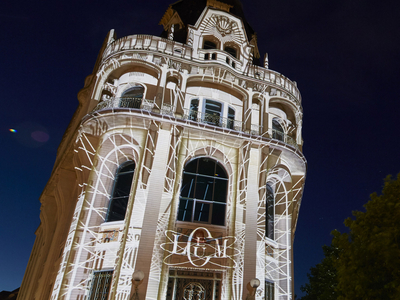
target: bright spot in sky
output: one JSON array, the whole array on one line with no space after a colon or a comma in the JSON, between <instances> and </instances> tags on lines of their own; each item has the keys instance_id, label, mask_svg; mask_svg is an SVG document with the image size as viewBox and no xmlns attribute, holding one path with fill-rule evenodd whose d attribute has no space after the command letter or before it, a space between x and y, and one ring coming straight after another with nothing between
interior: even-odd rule
<instances>
[{"instance_id":1,"label":"bright spot in sky","mask_svg":"<svg viewBox=\"0 0 400 300\"><path fill-rule=\"evenodd\" d=\"M10 132L15 133L18 131L15 129L9 129Z\"/></svg>"},{"instance_id":2,"label":"bright spot in sky","mask_svg":"<svg viewBox=\"0 0 400 300\"><path fill-rule=\"evenodd\" d=\"M46 132L42 131L35 131L31 133L31 137L36 141L41 142L47 142L49 140L49 136Z\"/></svg>"}]
</instances>

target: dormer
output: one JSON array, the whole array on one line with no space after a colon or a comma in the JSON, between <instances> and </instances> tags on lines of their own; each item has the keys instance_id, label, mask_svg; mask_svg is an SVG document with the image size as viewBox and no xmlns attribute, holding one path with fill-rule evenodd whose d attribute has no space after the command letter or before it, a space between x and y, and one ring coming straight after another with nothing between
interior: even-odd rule
<instances>
[{"instance_id":1,"label":"dormer","mask_svg":"<svg viewBox=\"0 0 400 300\"><path fill-rule=\"evenodd\" d=\"M160 22L164 27L162 37L183 43L193 47L193 59L227 65L237 71L244 71L248 65L258 61L260 56L257 45L257 37L254 31L245 19L240 1L236 0L217 0L197 1L182 0L170 5Z\"/></svg>"},{"instance_id":2,"label":"dormer","mask_svg":"<svg viewBox=\"0 0 400 300\"><path fill-rule=\"evenodd\" d=\"M252 63L256 47L252 42L252 37L248 37L243 21L239 18L224 10L214 8L210 7L206 7L194 26L188 25L188 38L187 43L193 47L193 58L202 61L210 61L227 65L237 71L244 71L249 62Z\"/></svg>"}]
</instances>

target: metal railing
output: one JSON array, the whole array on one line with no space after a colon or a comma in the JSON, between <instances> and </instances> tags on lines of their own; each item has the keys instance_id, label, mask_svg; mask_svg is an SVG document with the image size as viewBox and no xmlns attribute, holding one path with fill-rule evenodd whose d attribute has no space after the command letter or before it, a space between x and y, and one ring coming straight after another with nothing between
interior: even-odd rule
<instances>
[{"instance_id":1,"label":"metal railing","mask_svg":"<svg viewBox=\"0 0 400 300\"><path fill-rule=\"evenodd\" d=\"M103 61L111 58L115 53L129 51L135 51L135 59L154 61L155 59L152 54L150 55L148 51L165 54L175 57L185 58L191 60L193 59L193 47L188 45L156 36L146 35L129 35L116 40L107 46L102 57ZM264 67L252 65L247 71L247 75L266 82L267 83L273 83L293 97L295 102L301 103L301 96L296 83L279 73ZM236 69L243 68L241 60L235 60L236 65ZM226 53L221 58L220 62L226 64ZM201 75L208 66L198 67L198 70L203 69ZM209 50L199 49L200 52L204 53ZM219 51L214 49L211 51Z\"/></svg>"},{"instance_id":2,"label":"metal railing","mask_svg":"<svg viewBox=\"0 0 400 300\"><path fill-rule=\"evenodd\" d=\"M188 109L184 109L184 113L182 119L224 128L231 129L237 131L244 131L244 123L241 121L234 120L230 118L224 118L217 114L210 114ZM92 111L97 111L112 108L132 108L145 110L151 112L154 107L154 101L141 98L135 98L117 97L112 99L100 102ZM295 139L283 132L273 129L272 130L272 138L293 146L298 148L298 146ZM174 110L174 106L169 104L164 104L159 112L163 115L175 116ZM262 135L262 126L251 124L251 128L250 133L253 135Z\"/></svg>"},{"instance_id":3,"label":"metal railing","mask_svg":"<svg viewBox=\"0 0 400 300\"><path fill-rule=\"evenodd\" d=\"M142 105L143 99L144 98L138 98L134 97L130 98L124 97L117 97L109 100L103 101L98 104L92 111L96 111L108 108L135 108L140 109Z\"/></svg>"},{"instance_id":4,"label":"metal railing","mask_svg":"<svg viewBox=\"0 0 400 300\"><path fill-rule=\"evenodd\" d=\"M183 119L188 120L194 121L219 127L226 128L238 131L242 131L243 126L243 122L235 120L228 118L224 118L217 114L210 114L197 111L194 110L184 109L184 112Z\"/></svg>"},{"instance_id":5,"label":"metal railing","mask_svg":"<svg viewBox=\"0 0 400 300\"><path fill-rule=\"evenodd\" d=\"M297 149L298 147L298 146L295 140L296 139L294 139L288 135L280 131L273 129L272 130L272 138L277 140L285 142L285 143L296 147Z\"/></svg>"}]
</instances>

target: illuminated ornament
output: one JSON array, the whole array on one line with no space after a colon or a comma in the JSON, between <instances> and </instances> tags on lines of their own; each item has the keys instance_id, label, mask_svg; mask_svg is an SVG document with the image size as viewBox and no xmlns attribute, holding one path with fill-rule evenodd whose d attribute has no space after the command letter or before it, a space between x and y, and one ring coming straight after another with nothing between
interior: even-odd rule
<instances>
[{"instance_id":1,"label":"illuminated ornament","mask_svg":"<svg viewBox=\"0 0 400 300\"><path fill-rule=\"evenodd\" d=\"M160 245L163 250L167 252L164 261L164 263L170 266L184 265L188 263L195 267L203 267L209 263L212 265L224 268L236 267L236 260L234 257L240 254L239 250L235 248L236 238L232 236L221 237L217 238L212 237L211 233L205 227L198 227L189 236L170 230L165 231L168 242ZM171 258L176 258L180 257L179 261L171 262ZM225 259L224 263L221 259Z\"/></svg>"}]
</instances>

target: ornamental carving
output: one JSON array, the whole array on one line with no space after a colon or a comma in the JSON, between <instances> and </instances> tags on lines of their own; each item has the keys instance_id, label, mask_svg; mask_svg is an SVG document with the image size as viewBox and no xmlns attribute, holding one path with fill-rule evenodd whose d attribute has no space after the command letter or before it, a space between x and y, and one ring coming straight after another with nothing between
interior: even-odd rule
<instances>
[{"instance_id":1,"label":"ornamental carving","mask_svg":"<svg viewBox=\"0 0 400 300\"><path fill-rule=\"evenodd\" d=\"M225 36L233 33L233 32L237 27L238 26L236 22L229 19L228 17L220 15L212 15L212 17L215 22L216 29L217 29L220 34L224 37Z\"/></svg>"}]
</instances>

